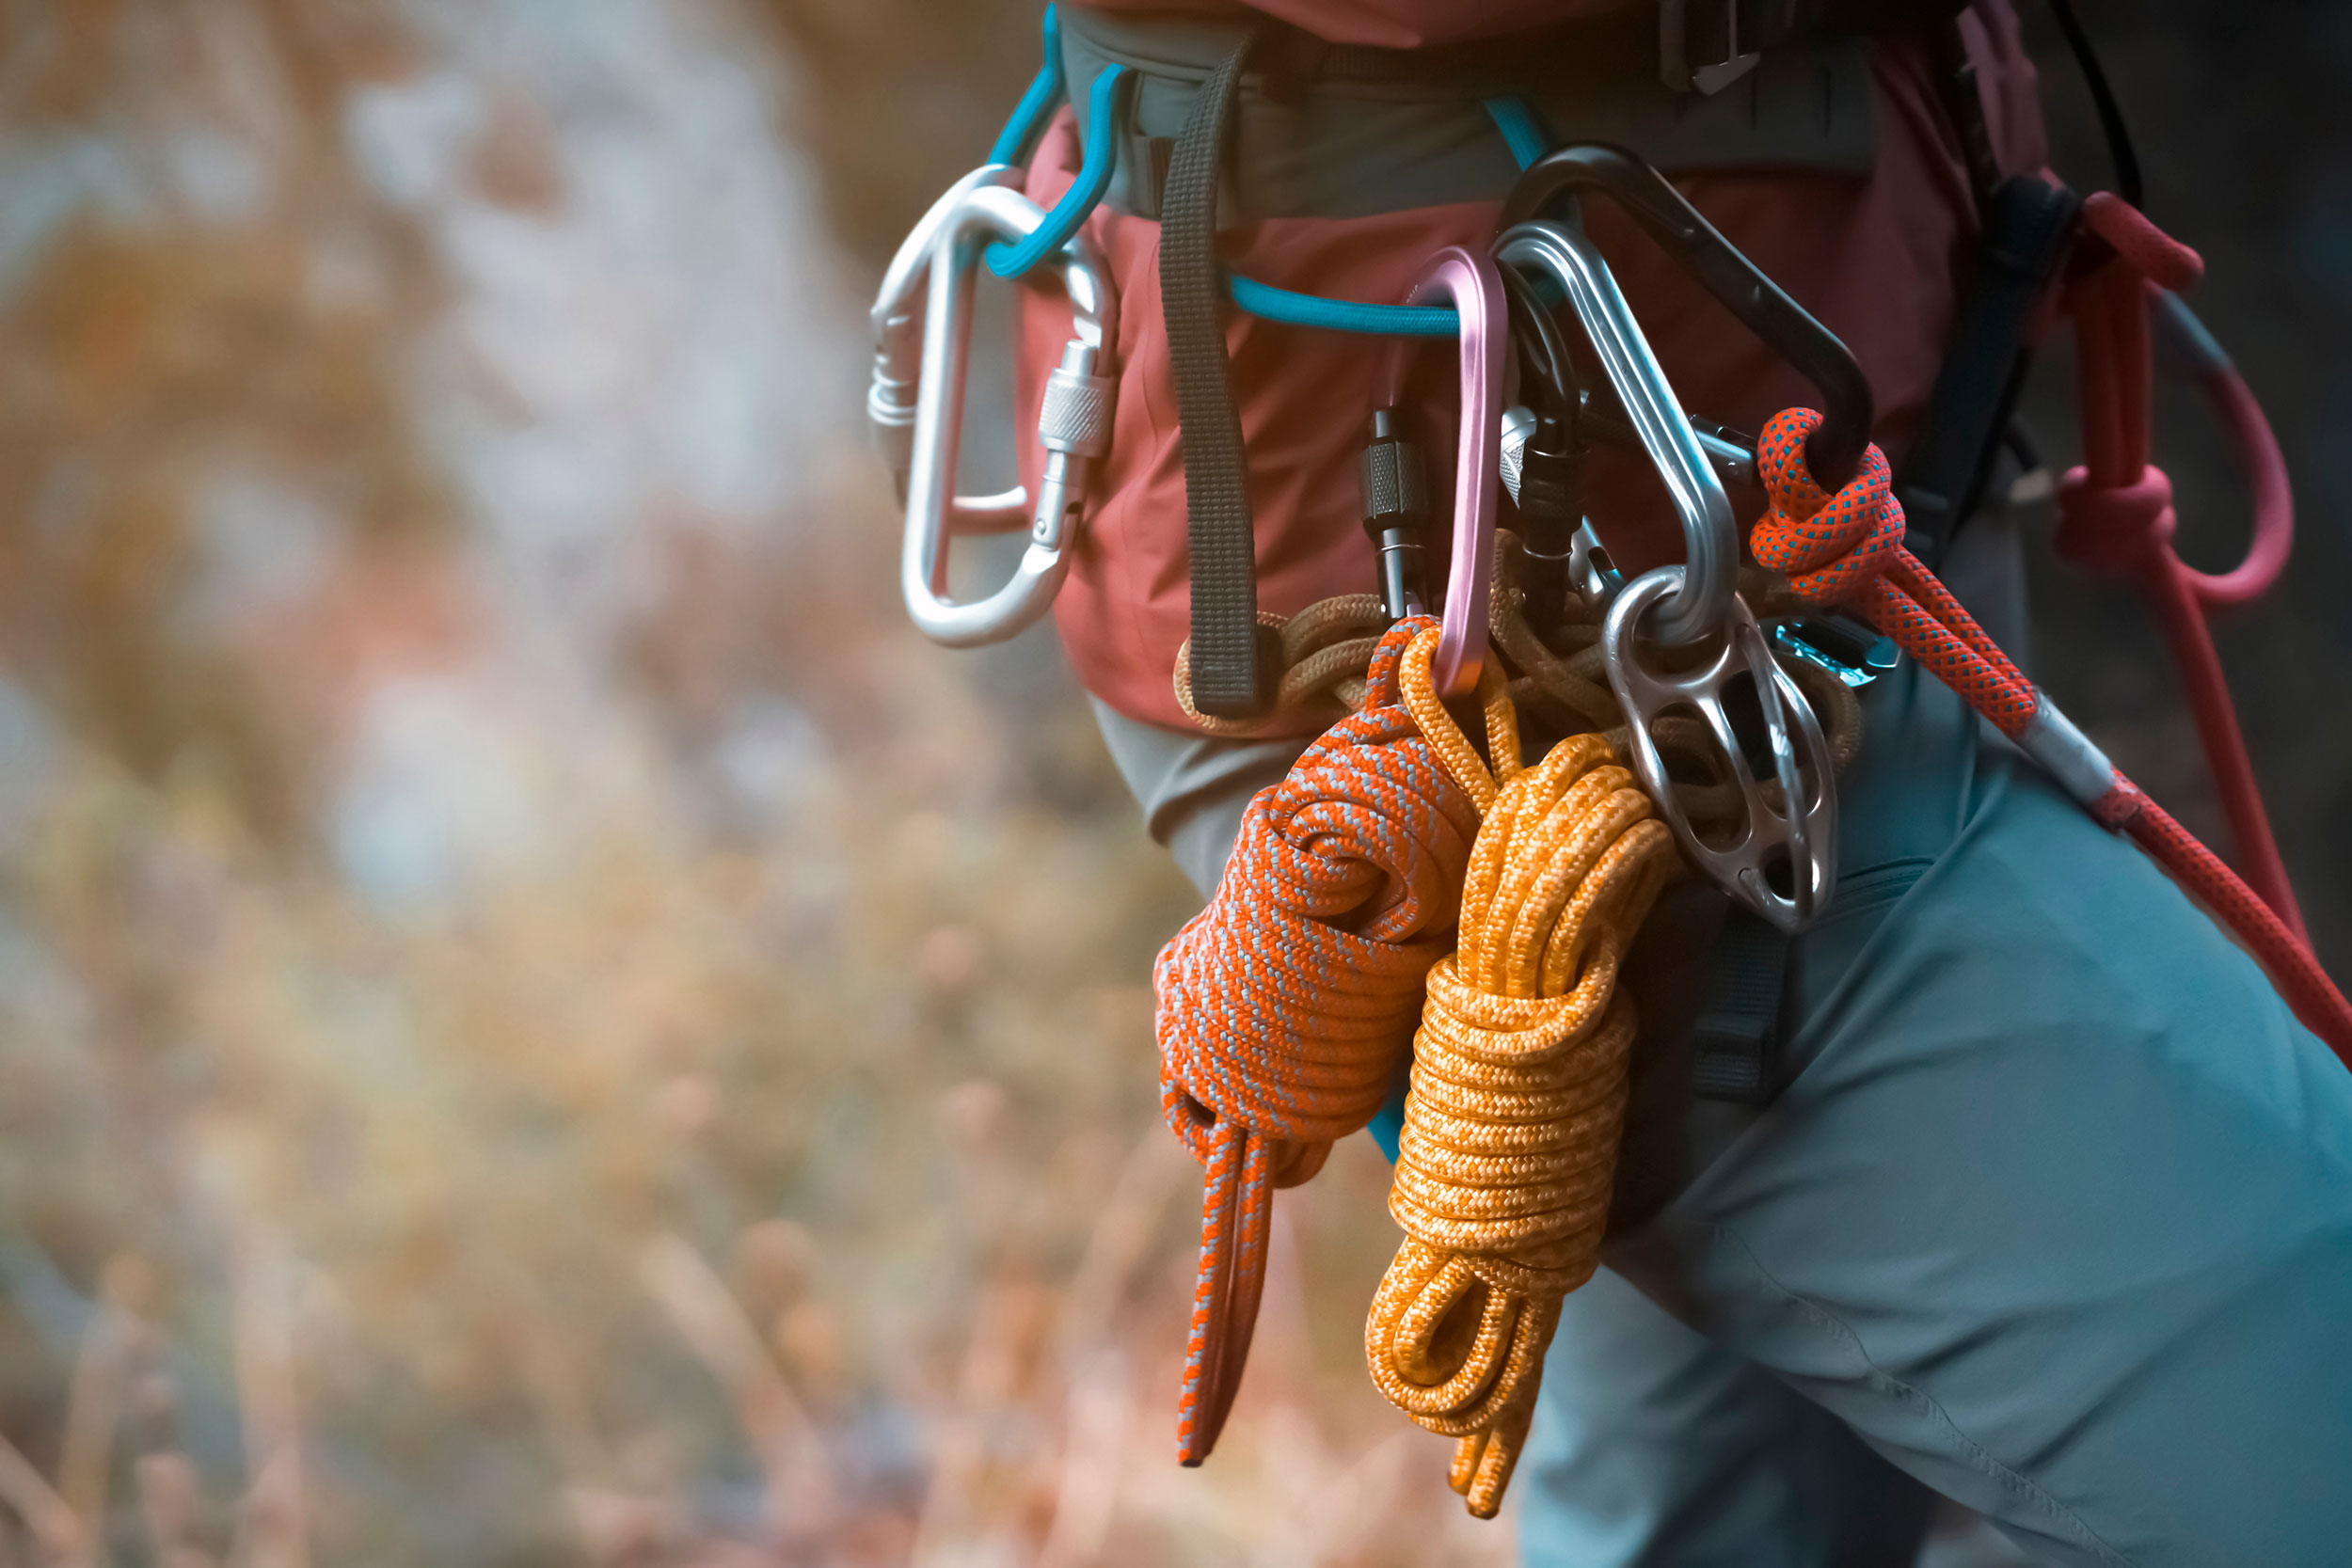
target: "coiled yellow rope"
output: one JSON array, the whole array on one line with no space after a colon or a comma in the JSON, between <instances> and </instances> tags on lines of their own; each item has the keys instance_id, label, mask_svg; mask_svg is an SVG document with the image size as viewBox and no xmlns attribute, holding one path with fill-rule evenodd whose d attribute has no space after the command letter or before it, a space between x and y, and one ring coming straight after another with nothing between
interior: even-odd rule
<instances>
[{"instance_id":1,"label":"coiled yellow rope","mask_svg":"<svg viewBox=\"0 0 2352 1568\"><path fill-rule=\"evenodd\" d=\"M1404 704L1484 815L1464 890L1458 949L1433 968L1415 1054L1390 1210L1407 1234L1373 1304L1365 1339L1372 1375L1385 1395L1422 1427L1459 1438L1449 1479L1476 1516L1493 1516L1524 1441L1542 1365L1565 1294L1592 1276L1606 1222L1635 1022L1631 1001L1614 991L1618 964L1677 860L1671 833L1605 737L1587 734L1565 738L1534 768L1518 768L1516 723L1507 702L1487 705L1491 774L1438 701L1429 664L1436 638L1426 634L1408 650L1400 674Z\"/></svg>"}]
</instances>

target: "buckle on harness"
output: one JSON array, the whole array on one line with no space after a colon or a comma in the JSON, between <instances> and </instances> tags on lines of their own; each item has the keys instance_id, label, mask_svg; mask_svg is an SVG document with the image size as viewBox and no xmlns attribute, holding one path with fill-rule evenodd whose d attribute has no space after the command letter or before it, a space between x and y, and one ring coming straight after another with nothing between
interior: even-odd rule
<instances>
[{"instance_id":1,"label":"buckle on harness","mask_svg":"<svg viewBox=\"0 0 2352 1568\"><path fill-rule=\"evenodd\" d=\"M1659 0L1660 69L1661 81L1671 91L1712 96L1748 73L1762 58L1757 51L1741 52L1739 20L1740 0L1695 0L1720 15L1721 55L1697 58L1693 40L1692 17L1693 0Z\"/></svg>"},{"instance_id":2,"label":"buckle on harness","mask_svg":"<svg viewBox=\"0 0 2352 1568\"><path fill-rule=\"evenodd\" d=\"M1839 614L1816 615L1774 624L1770 630L1772 646L1781 654L1821 668L1848 688L1858 689L1895 670L1900 662L1899 646L1867 625Z\"/></svg>"},{"instance_id":3,"label":"buckle on harness","mask_svg":"<svg viewBox=\"0 0 2352 1568\"><path fill-rule=\"evenodd\" d=\"M984 600L959 603L946 597L947 541L958 533L1003 531L1005 514L983 515L950 499L960 448L973 298L980 250L986 240L1023 241L1045 220L1042 211L1020 192L992 183L971 184L940 214L931 243L909 467L900 589L911 619L926 636L948 647L968 647L1007 641L1047 610L1069 569L1067 547L1080 524L1090 465L1108 450L1117 383L1104 371L1108 346L1116 338L1116 303L1100 252L1083 233L1076 234L1041 269L1059 276L1072 304L1073 335L1047 385L1039 418L1038 439L1047 451L1043 474L1028 515L1029 544L1012 578Z\"/></svg>"}]
</instances>

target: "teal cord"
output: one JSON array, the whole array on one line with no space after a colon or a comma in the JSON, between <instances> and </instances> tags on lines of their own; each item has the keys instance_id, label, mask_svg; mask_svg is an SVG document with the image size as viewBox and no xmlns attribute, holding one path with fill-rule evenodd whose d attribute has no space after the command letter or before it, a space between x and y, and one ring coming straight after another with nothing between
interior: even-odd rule
<instances>
[{"instance_id":1,"label":"teal cord","mask_svg":"<svg viewBox=\"0 0 2352 1568\"><path fill-rule=\"evenodd\" d=\"M1043 64L991 149L988 161L993 164L1024 165L1044 122L1066 95L1057 21L1054 6L1046 6L1042 19Z\"/></svg>"},{"instance_id":2,"label":"teal cord","mask_svg":"<svg viewBox=\"0 0 2352 1568\"><path fill-rule=\"evenodd\" d=\"M1450 309L1391 306L1329 299L1280 289L1236 274L1228 274L1228 291L1236 307L1263 319L1348 332L1391 336L1452 337L1459 334L1458 315ZM1486 101L1486 107L1522 169L1540 159L1549 149L1549 138L1532 107L1521 98L1498 98Z\"/></svg>"},{"instance_id":3,"label":"teal cord","mask_svg":"<svg viewBox=\"0 0 2352 1568\"><path fill-rule=\"evenodd\" d=\"M1458 337L1459 314L1449 308L1397 306L1333 299L1293 292L1230 272L1225 276L1229 293L1235 307L1264 320L1359 334L1422 337Z\"/></svg>"},{"instance_id":4,"label":"teal cord","mask_svg":"<svg viewBox=\"0 0 2352 1568\"><path fill-rule=\"evenodd\" d=\"M989 270L1001 278L1024 276L1068 242L1107 192L1138 81L1125 66L1112 65L1096 77L1089 99L1089 120L1094 129L1078 178L1038 229L1018 245L994 244L985 253ZM1230 272L1225 278L1233 306L1263 320L1323 329L1378 336L1454 337L1460 331L1457 312L1446 308L1399 306L1334 299L1286 290ZM991 163L1024 163L1043 122L1066 95L1055 7L1048 5L1042 20L1044 64L991 150ZM1549 139L1532 107L1521 98L1496 98L1485 105L1520 167L1531 166L1549 149Z\"/></svg>"},{"instance_id":5,"label":"teal cord","mask_svg":"<svg viewBox=\"0 0 2352 1568\"><path fill-rule=\"evenodd\" d=\"M1486 99L1484 104L1520 168L1528 168L1550 150L1550 139L1532 107L1524 99L1513 97Z\"/></svg>"},{"instance_id":6,"label":"teal cord","mask_svg":"<svg viewBox=\"0 0 2352 1568\"><path fill-rule=\"evenodd\" d=\"M1077 178L1037 229L1017 245L993 244L984 254L989 270L999 278L1018 278L1060 249L1079 229L1108 188L1139 78L1124 65L1111 65L1096 77L1089 97L1089 118L1094 130Z\"/></svg>"}]
</instances>

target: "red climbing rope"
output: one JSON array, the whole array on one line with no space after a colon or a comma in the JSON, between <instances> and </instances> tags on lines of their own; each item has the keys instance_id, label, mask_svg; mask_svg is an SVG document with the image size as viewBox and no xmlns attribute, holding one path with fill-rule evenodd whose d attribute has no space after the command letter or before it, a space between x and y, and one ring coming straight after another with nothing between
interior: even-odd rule
<instances>
[{"instance_id":1,"label":"red climbing rope","mask_svg":"<svg viewBox=\"0 0 2352 1568\"><path fill-rule=\"evenodd\" d=\"M2352 1009L2304 942L2237 876L2112 766L2024 675L1932 574L1904 547L1902 508L1892 496L1888 465L1876 445L1867 450L1862 468L1833 497L1815 483L1804 461L1804 439L1822 419L1815 410L1790 408L1772 418L1758 439L1758 471L1772 496L1772 507L1754 528L1753 547L1759 563L1787 573L1791 588L1807 598L1838 603L1891 638L2046 768L2105 825L2129 833L2189 892L2233 929L2267 971L2296 1016L2352 1067Z\"/></svg>"},{"instance_id":2,"label":"red climbing rope","mask_svg":"<svg viewBox=\"0 0 2352 1568\"><path fill-rule=\"evenodd\" d=\"M2146 596L2178 666L2245 877L2292 932L2304 939L2302 920L2269 824L2206 622L2206 611L2246 603L2267 590L2285 564L2294 533L2292 499L2282 457L2259 405L2225 357L2216 350L2198 355L2197 376L2220 413L2253 484L2256 527L2242 565L2219 578L2188 568L2171 548L2175 524L2170 483L2149 460L2153 392L2150 316L2158 291L2185 289L2202 275L2197 252L2167 237L2132 206L2106 192L2086 201L2084 224L2113 251L2108 261L2069 287L2066 303L2077 328L2085 462L2061 481L2056 546L2064 559L2134 580Z\"/></svg>"},{"instance_id":3,"label":"red climbing rope","mask_svg":"<svg viewBox=\"0 0 2352 1568\"><path fill-rule=\"evenodd\" d=\"M1389 629L1371 658L1364 710L1341 720L1307 751L1284 781L1253 799L1216 895L1166 946L1153 968L1165 1115L1205 1170L1200 1269L1179 1406L1180 1460L1197 1465L1212 1449L1241 1378L1262 1289L1273 1190L1308 1180L1321 1166L1332 1141L1367 1125L1390 1090L1420 1018L1426 973L1450 948L1479 813L1400 702L1397 669L1406 646L1434 620L1415 616Z\"/></svg>"}]
</instances>

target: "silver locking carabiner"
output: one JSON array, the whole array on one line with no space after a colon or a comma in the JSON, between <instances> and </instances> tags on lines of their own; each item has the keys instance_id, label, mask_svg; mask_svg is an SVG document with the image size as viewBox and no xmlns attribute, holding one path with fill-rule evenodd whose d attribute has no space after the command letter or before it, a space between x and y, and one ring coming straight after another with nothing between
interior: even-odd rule
<instances>
[{"instance_id":1,"label":"silver locking carabiner","mask_svg":"<svg viewBox=\"0 0 2352 1568\"><path fill-rule=\"evenodd\" d=\"M1037 434L1047 454L1038 494L1028 510L1030 542L1012 578L984 600L959 603L946 596L947 541L956 532L975 531L957 519L950 494L960 449L976 270L984 243L999 240L1018 244L1043 222L1043 212L1023 194L995 184L975 183L941 213L931 246L908 480L900 588L910 616L923 634L947 646L970 647L1007 640L1029 626L1048 609L1069 567L1068 548L1080 522L1091 463L1108 451L1116 388L1105 359L1118 325L1107 266L1092 241L1080 231L1038 270L1059 277L1072 304L1073 336L1045 388Z\"/></svg>"},{"instance_id":2,"label":"silver locking carabiner","mask_svg":"<svg viewBox=\"0 0 2352 1568\"><path fill-rule=\"evenodd\" d=\"M866 407L875 446L892 478L898 502L906 503L917 402L924 314L933 245L946 218L971 190L992 187L1019 188L1024 171L1009 164L987 164L970 172L947 188L909 231L886 269L870 315L875 353ZM1019 485L996 495L956 499L952 504L950 531L960 533L1003 532L1025 525L1031 508L1026 489Z\"/></svg>"},{"instance_id":3,"label":"silver locking carabiner","mask_svg":"<svg viewBox=\"0 0 2352 1568\"><path fill-rule=\"evenodd\" d=\"M1629 714L1633 767L1692 862L1742 903L1780 929L1793 931L1809 923L1826 903L1835 881L1837 817L1834 766L1826 738L1800 689L1775 659L1744 600L1733 595L1727 630L1713 651L1680 668L1670 663L1674 651L1658 647L1644 630L1644 617L1680 592L1684 568L1664 565L1636 578L1618 593L1604 623L1602 646L1609 683ZM1709 730L1741 798L1744 817L1734 832L1713 842L1698 833L1678 803L1650 722L1679 709L1694 713ZM1724 705L1724 693L1744 675L1752 682L1780 794L1777 805L1764 794Z\"/></svg>"}]
</instances>

